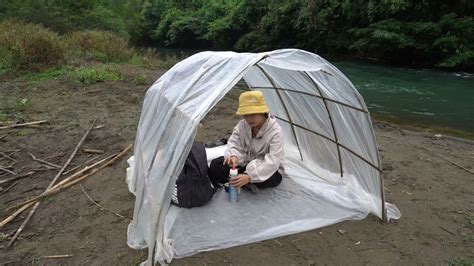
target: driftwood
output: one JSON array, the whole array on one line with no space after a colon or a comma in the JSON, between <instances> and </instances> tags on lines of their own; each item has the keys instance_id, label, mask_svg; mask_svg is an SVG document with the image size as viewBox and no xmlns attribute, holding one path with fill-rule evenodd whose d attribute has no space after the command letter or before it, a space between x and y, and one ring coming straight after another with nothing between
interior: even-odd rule
<instances>
[{"instance_id":1,"label":"driftwood","mask_svg":"<svg viewBox=\"0 0 474 266\"><path fill-rule=\"evenodd\" d=\"M97 119L95 119L91 126L83 136L79 142L76 146L69 158L60 170L57 175L56 175L48 186L45 191L51 188L57 180L61 175L65 169L70 163L82 145L90 132L94 126L95 123Z\"/></svg>"},{"instance_id":2,"label":"driftwood","mask_svg":"<svg viewBox=\"0 0 474 266\"><path fill-rule=\"evenodd\" d=\"M33 208L32 208L27 217L16 232L10 241L7 245L6 248L8 248L12 245L19 235L23 230L26 225L29 221L38 207L39 206L39 202L37 202Z\"/></svg>"},{"instance_id":3,"label":"driftwood","mask_svg":"<svg viewBox=\"0 0 474 266\"><path fill-rule=\"evenodd\" d=\"M103 150L91 149L84 149L82 150L84 153L99 154L103 154L104 152Z\"/></svg>"},{"instance_id":4,"label":"driftwood","mask_svg":"<svg viewBox=\"0 0 474 266\"><path fill-rule=\"evenodd\" d=\"M19 181L17 181L5 189L0 192L0 194L4 194L5 193L15 186Z\"/></svg>"},{"instance_id":5,"label":"driftwood","mask_svg":"<svg viewBox=\"0 0 474 266\"><path fill-rule=\"evenodd\" d=\"M0 228L7 224L11 221L17 216L25 210L34 205L34 201L23 206L19 209L9 216L4 220L1 222L0 223Z\"/></svg>"},{"instance_id":6,"label":"driftwood","mask_svg":"<svg viewBox=\"0 0 474 266\"><path fill-rule=\"evenodd\" d=\"M66 175L74 171L80 167L79 165L77 166L76 166L72 168L65 172L64 171L62 175Z\"/></svg>"},{"instance_id":7,"label":"driftwood","mask_svg":"<svg viewBox=\"0 0 474 266\"><path fill-rule=\"evenodd\" d=\"M48 121L46 120L42 120L40 121L35 121L26 123L14 124L0 127L0 131L2 129L6 129L20 127L34 125L45 123Z\"/></svg>"},{"instance_id":8,"label":"driftwood","mask_svg":"<svg viewBox=\"0 0 474 266\"><path fill-rule=\"evenodd\" d=\"M16 160L11 157L10 156L12 155L8 155L3 152L0 152L0 155L4 156L3 157L8 159L14 162L17 162L17 160Z\"/></svg>"},{"instance_id":9,"label":"driftwood","mask_svg":"<svg viewBox=\"0 0 474 266\"><path fill-rule=\"evenodd\" d=\"M0 185L23 178L31 175L35 173L35 171L31 171L25 174L19 175L14 177L3 179L0 180Z\"/></svg>"},{"instance_id":10,"label":"driftwood","mask_svg":"<svg viewBox=\"0 0 474 266\"><path fill-rule=\"evenodd\" d=\"M48 166L50 166L54 168L59 169L60 167L59 165L52 163L49 162L41 159L36 158L32 153L29 153L30 156L34 161L39 162Z\"/></svg>"},{"instance_id":11,"label":"driftwood","mask_svg":"<svg viewBox=\"0 0 474 266\"><path fill-rule=\"evenodd\" d=\"M92 129L97 119L95 119L91 126L83 136L77 145L68 159L64 164L57 174L50 183L46 189L45 192L49 190L54 184L56 181L62 174L65 169L69 164L72 160L84 142L86 138ZM38 201L37 201L25 220L24 221L11 240L8 244L7 247L8 248L12 245L21 232L29 221L39 206L40 202Z\"/></svg>"},{"instance_id":12,"label":"driftwood","mask_svg":"<svg viewBox=\"0 0 474 266\"><path fill-rule=\"evenodd\" d=\"M104 164L98 167L92 169L91 172L81 176L75 179L71 180L71 178L63 180L44 193L40 195L19 204L9 208L7 210L13 209L22 205L32 203L41 199L57 193L88 178L104 168L109 166L122 157L131 149L132 145L132 143L120 153L116 155L111 159Z\"/></svg>"},{"instance_id":13,"label":"driftwood","mask_svg":"<svg viewBox=\"0 0 474 266\"><path fill-rule=\"evenodd\" d=\"M64 179L54 186L51 188L53 189L58 187L79 176L85 172L97 166L116 155L112 155L93 164L89 166L87 166L81 170ZM21 203L11 207L7 208L7 211L14 209L29 203L37 200L40 199L45 192L43 192L43 193L39 195Z\"/></svg>"},{"instance_id":14,"label":"driftwood","mask_svg":"<svg viewBox=\"0 0 474 266\"><path fill-rule=\"evenodd\" d=\"M78 183L91 176L102 169L114 163L119 159L123 157L131 148L133 144L131 144L120 153L116 155L111 159L104 164L99 167L97 166L103 163L106 159L110 158L110 156L82 170L63 180L54 186L50 188L47 192L27 201L7 209L8 210L21 206L21 208L11 215L5 220L0 223L0 228L12 220L18 215L22 212L30 207L34 204L39 202L39 200L43 198L57 193L73 185ZM84 175L71 181L70 180L82 173L91 169L93 170L89 173ZM97 168L92 168L96 166Z\"/></svg>"},{"instance_id":15,"label":"driftwood","mask_svg":"<svg viewBox=\"0 0 474 266\"><path fill-rule=\"evenodd\" d=\"M0 170L4 171L5 172L9 173L13 175L17 175L17 173L16 173L1 166L0 165Z\"/></svg>"},{"instance_id":16,"label":"driftwood","mask_svg":"<svg viewBox=\"0 0 474 266\"><path fill-rule=\"evenodd\" d=\"M72 172L80 167L81 165L77 165L77 166L73 168L68 170L69 171L64 172L63 175L66 175ZM86 165L91 162L97 159L98 157L99 159L99 156L95 156L84 163L82 165Z\"/></svg>"},{"instance_id":17,"label":"driftwood","mask_svg":"<svg viewBox=\"0 0 474 266\"><path fill-rule=\"evenodd\" d=\"M43 256L43 259L53 259L68 258L73 256L73 254L67 254L63 255L57 255Z\"/></svg>"},{"instance_id":18,"label":"driftwood","mask_svg":"<svg viewBox=\"0 0 474 266\"><path fill-rule=\"evenodd\" d=\"M121 218L132 220L130 219L132 218L126 217L118 213L108 209L104 207L97 202L88 195L84 189L82 185L80 185L81 189L87 198L98 207L99 207L100 210L107 211Z\"/></svg>"}]
</instances>

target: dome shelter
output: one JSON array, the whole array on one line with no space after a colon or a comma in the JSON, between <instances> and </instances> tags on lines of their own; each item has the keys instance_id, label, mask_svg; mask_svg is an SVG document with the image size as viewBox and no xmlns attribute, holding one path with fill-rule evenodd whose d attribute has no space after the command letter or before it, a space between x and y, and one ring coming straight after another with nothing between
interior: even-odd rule
<instances>
[{"instance_id":1,"label":"dome shelter","mask_svg":"<svg viewBox=\"0 0 474 266\"><path fill-rule=\"evenodd\" d=\"M199 252L225 248L319 228L343 221L363 219L370 213L386 221L400 218L400 213L394 205L385 202L383 188L382 169L371 119L364 100L349 80L334 66L316 54L296 49L284 49L262 53L202 52L194 55L178 63L155 82L146 93L136 137L133 156L128 175L129 189L136 197L133 219L128 228L128 243L131 248L149 248L148 263L169 262L174 258L186 257ZM257 194L246 193L240 197L238 203L229 203L223 190L218 191L207 205L190 209L179 208L170 204L173 187L196 135L198 124L206 115L242 78L250 90L259 90L263 92L271 114L276 117L284 132L285 138L285 171L287 175L278 187L261 191ZM225 147L208 149L208 159L223 155Z\"/></svg>"}]
</instances>

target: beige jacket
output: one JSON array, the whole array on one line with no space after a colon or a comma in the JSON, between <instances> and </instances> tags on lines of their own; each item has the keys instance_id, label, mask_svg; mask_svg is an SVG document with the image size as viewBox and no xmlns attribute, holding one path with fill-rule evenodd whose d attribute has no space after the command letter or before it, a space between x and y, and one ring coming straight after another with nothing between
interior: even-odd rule
<instances>
[{"instance_id":1,"label":"beige jacket","mask_svg":"<svg viewBox=\"0 0 474 266\"><path fill-rule=\"evenodd\" d=\"M246 172L250 177L252 183L259 183L267 180L278 170L283 173L284 141L283 132L280 126L277 122L275 118L270 115L262 127L258 132L256 137L252 138L251 128L245 120L241 120L235 127L231 136L228 141L224 157L236 156L239 160L239 164L243 164L247 163Z\"/></svg>"}]
</instances>

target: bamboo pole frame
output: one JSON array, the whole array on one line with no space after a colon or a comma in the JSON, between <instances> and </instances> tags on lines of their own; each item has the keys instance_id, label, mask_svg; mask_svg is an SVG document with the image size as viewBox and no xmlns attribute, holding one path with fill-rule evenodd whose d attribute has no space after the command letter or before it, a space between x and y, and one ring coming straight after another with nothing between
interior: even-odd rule
<instances>
[{"instance_id":1,"label":"bamboo pole frame","mask_svg":"<svg viewBox=\"0 0 474 266\"><path fill-rule=\"evenodd\" d=\"M303 158L301 150L299 144L298 140L293 124L290 114L280 93L277 89L276 91L278 96L284 108L284 109L289 121L291 122L290 124L295 141L300 155L301 160L303 161ZM262 67L257 64L255 65L262 73L272 85L274 87L276 87L275 83L273 80L266 72Z\"/></svg>"},{"instance_id":2,"label":"bamboo pole frame","mask_svg":"<svg viewBox=\"0 0 474 266\"><path fill-rule=\"evenodd\" d=\"M334 139L336 144L339 162L341 178L343 178L343 170L342 159L340 151L340 144L337 136L335 127L331 113L328 106L326 98L317 84L309 74L305 71L302 72L309 78L309 79L312 83L314 87L318 90L319 95L320 94L325 107L330 121L334 136Z\"/></svg>"},{"instance_id":3,"label":"bamboo pole frame","mask_svg":"<svg viewBox=\"0 0 474 266\"><path fill-rule=\"evenodd\" d=\"M385 223L387 220L387 211L385 205L385 194L383 182L383 171L381 166L381 162L378 150L376 150L377 164L375 164L350 148L344 145L339 142L332 116L328 106L327 102L331 102L351 109L360 112L365 113L368 117L370 123L372 123L369 111L343 102L334 99L328 98L324 95L318 85L307 71L301 71L311 82L320 95L293 89L278 87L267 72L258 63L254 65L262 72L272 85L272 87L252 87L248 86L250 90L259 89L266 89L275 90L283 106L288 117L288 120L275 116L277 119L290 124L294 136L302 159L302 156L294 128L297 127L321 137L334 143L337 148L339 165L341 174L341 178L343 178L343 169L342 158L340 149L342 148L361 160L379 172L379 177L382 211L382 219ZM333 139L321 133L297 124L292 121L290 117L289 112L281 95L280 91L297 93L318 98L322 100L326 109L331 125L333 132ZM377 145L373 128L372 126L370 129L372 137ZM323 72L329 74L329 73Z\"/></svg>"}]
</instances>

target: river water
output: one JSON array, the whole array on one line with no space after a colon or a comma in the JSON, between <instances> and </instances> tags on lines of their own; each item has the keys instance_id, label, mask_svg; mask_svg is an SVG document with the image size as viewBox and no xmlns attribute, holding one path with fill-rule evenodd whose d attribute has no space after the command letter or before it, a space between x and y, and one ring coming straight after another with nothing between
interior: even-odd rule
<instances>
[{"instance_id":1,"label":"river water","mask_svg":"<svg viewBox=\"0 0 474 266\"><path fill-rule=\"evenodd\" d=\"M351 80L364 98L372 117L393 122L417 126L435 128L444 131L453 131L467 136L474 137L474 74L459 72L448 72L436 70L392 67L349 61L330 61L337 67ZM196 50L165 50L159 50L165 55L173 55L183 58L199 51Z\"/></svg>"},{"instance_id":2,"label":"river water","mask_svg":"<svg viewBox=\"0 0 474 266\"><path fill-rule=\"evenodd\" d=\"M431 70L389 67L356 62L333 62L352 82L364 98L371 114L375 117L413 125L463 131L470 134L474 132L474 74L447 72Z\"/></svg>"}]
</instances>

